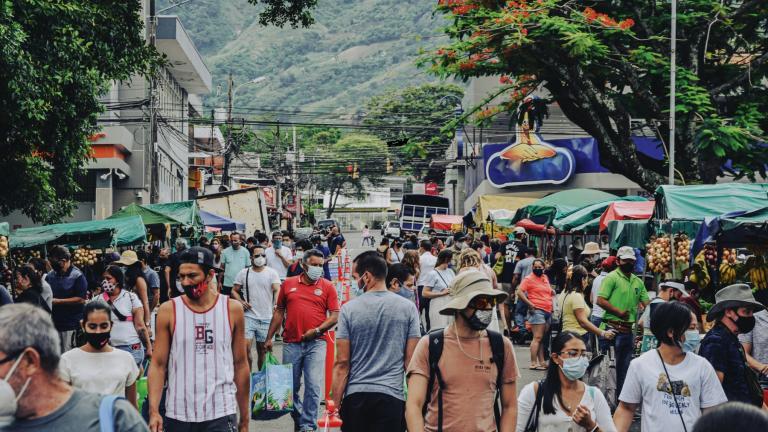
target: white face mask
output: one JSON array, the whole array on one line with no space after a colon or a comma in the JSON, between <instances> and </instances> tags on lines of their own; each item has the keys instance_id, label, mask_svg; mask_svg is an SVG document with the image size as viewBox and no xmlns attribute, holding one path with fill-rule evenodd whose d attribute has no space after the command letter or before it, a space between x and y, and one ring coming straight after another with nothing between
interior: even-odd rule
<instances>
[{"instance_id":1,"label":"white face mask","mask_svg":"<svg viewBox=\"0 0 768 432\"><path fill-rule=\"evenodd\" d=\"M301 260L304 256L304 251L296 251L295 253L295 257L297 260Z\"/></svg>"},{"instance_id":2,"label":"white face mask","mask_svg":"<svg viewBox=\"0 0 768 432\"><path fill-rule=\"evenodd\" d=\"M266 263L266 258L264 257L257 257L252 260L254 266L259 267L263 267Z\"/></svg>"},{"instance_id":3,"label":"white face mask","mask_svg":"<svg viewBox=\"0 0 768 432\"><path fill-rule=\"evenodd\" d=\"M5 378L0 379L0 427L12 423L18 407L18 401L22 396L27 388L32 377L29 377L18 394L17 395L8 381L15 371L16 368L22 359L23 353L21 353L7 374Z\"/></svg>"}]
</instances>

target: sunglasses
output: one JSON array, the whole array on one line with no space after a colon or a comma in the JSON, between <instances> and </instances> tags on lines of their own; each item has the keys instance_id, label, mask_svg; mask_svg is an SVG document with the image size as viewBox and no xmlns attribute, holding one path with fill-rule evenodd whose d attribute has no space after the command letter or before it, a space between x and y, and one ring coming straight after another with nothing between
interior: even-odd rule
<instances>
[{"instance_id":1,"label":"sunglasses","mask_svg":"<svg viewBox=\"0 0 768 432\"><path fill-rule=\"evenodd\" d=\"M266 257L266 254L254 254L253 257Z\"/></svg>"},{"instance_id":2,"label":"sunglasses","mask_svg":"<svg viewBox=\"0 0 768 432\"><path fill-rule=\"evenodd\" d=\"M475 297L470 303L470 307L477 309L486 310L492 308L498 304L498 299L495 297Z\"/></svg>"}]
</instances>

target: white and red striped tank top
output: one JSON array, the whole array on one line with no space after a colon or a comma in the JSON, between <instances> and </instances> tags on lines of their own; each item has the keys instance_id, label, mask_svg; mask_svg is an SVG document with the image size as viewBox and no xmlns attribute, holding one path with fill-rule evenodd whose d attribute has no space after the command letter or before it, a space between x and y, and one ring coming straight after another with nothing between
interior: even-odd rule
<instances>
[{"instance_id":1,"label":"white and red striped tank top","mask_svg":"<svg viewBox=\"0 0 768 432\"><path fill-rule=\"evenodd\" d=\"M236 413L236 387L234 383L234 364L231 346L232 338L227 296L218 295L216 302L208 311L201 313L192 311L182 300L183 296L173 298L175 321L169 356L168 383L166 398L166 415L176 420L187 422L204 422Z\"/></svg>"}]
</instances>

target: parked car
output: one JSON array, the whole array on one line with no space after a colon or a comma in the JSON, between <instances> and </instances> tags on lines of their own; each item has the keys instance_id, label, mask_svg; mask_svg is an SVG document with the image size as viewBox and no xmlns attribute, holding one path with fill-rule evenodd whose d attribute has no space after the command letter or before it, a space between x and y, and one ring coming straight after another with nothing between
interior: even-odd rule
<instances>
[{"instance_id":1,"label":"parked car","mask_svg":"<svg viewBox=\"0 0 768 432\"><path fill-rule=\"evenodd\" d=\"M296 228L294 231L294 239L296 242L304 240L309 240L314 231L313 228L309 227L299 227L301 228Z\"/></svg>"},{"instance_id":2,"label":"parked car","mask_svg":"<svg viewBox=\"0 0 768 432\"><path fill-rule=\"evenodd\" d=\"M392 238L399 238L401 234L400 223L397 221L389 221L384 224L382 228L381 233L383 237Z\"/></svg>"},{"instance_id":3,"label":"parked car","mask_svg":"<svg viewBox=\"0 0 768 432\"><path fill-rule=\"evenodd\" d=\"M329 230L331 226L339 226L338 222L334 219L326 219L318 221L316 225L318 230L321 231Z\"/></svg>"}]
</instances>

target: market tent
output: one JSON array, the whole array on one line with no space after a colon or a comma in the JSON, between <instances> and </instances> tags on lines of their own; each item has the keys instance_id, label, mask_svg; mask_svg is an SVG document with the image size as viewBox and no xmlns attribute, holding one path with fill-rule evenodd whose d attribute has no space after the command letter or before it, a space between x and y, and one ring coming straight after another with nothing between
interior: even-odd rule
<instances>
[{"instance_id":1,"label":"market tent","mask_svg":"<svg viewBox=\"0 0 768 432\"><path fill-rule=\"evenodd\" d=\"M7 222L0 222L0 235L4 236L8 236L10 232L9 223Z\"/></svg>"},{"instance_id":2,"label":"market tent","mask_svg":"<svg viewBox=\"0 0 768 432\"><path fill-rule=\"evenodd\" d=\"M647 220L613 220L608 223L607 230L610 235L609 247L615 250L623 246L629 246L640 249L644 249L649 239L650 233L650 227Z\"/></svg>"},{"instance_id":3,"label":"market tent","mask_svg":"<svg viewBox=\"0 0 768 432\"><path fill-rule=\"evenodd\" d=\"M166 216L174 219L187 226L202 226L203 223L199 213L199 209L196 201L190 200L191 201L186 201L167 203L153 204L149 204L142 206L144 207Z\"/></svg>"},{"instance_id":4,"label":"market tent","mask_svg":"<svg viewBox=\"0 0 768 432\"><path fill-rule=\"evenodd\" d=\"M432 214L430 221L430 227L436 230L448 231L452 231L454 225L462 226L463 220L461 216L455 215L444 215Z\"/></svg>"},{"instance_id":5,"label":"market tent","mask_svg":"<svg viewBox=\"0 0 768 432\"><path fill-rule=\"evenodd\" d=\"M525 228L526 232L543 233L546 231L546 226L541 224L537 224L532 221L528 219L524 219L515 223L515 226ZM551 233L554 234L554 232Z\"/></svg>"},{"instance_id":6,"label":"market tent","mask_svg":"<svg viewBox=\"0 0 768 432\"><path fill-rule=\"evenodd\" d=\"M655 204L655 201L617 201L610 204L601 215L599 225L599 231L604 231L607 227L608 223L613 220L647 220L652 216Z\"/></svg>"},{"instance_id":7,"label":"market tent","mask_svg":"<svg viewBox=\"0 0 768 432\"><path fill-rule=\"evenodd\" d=\"M577 210L581 209L588 205L616 200L617 196L603 191L588 189L570 189L551 194L517 210L514 221L525 219L530 219L534 222L549 225L556 219L565 217Z\"/></svg>"},{"instance_id":8,"label":"market tent","mask_svg":"<svg viewBox=\"0 0 768 432\"><path fill-rule=\"evenodd\" d=\"M479 198L476 215L479 218L478 223L484 223L490 214L493 219L493 212L499 210L507 210L513 214L518 209L528 205L536 201L537 198L511 196L498 194L499 195L490 194L488 195L481 195Z\"/></svg>"},{"instance_id":9,"label":"market tent","mask_svg":"<svg viewBox=\"0 0 768 432\"><path fill-rule=\"evenodd\" d=\"M140 205L133 203L124 207L111 215L108 219L113 219L122 218L130 216L141 216L145 225L164 224L182 224L181 221L168 216Z\"/></svg>"},{"instance_id":10,"label":"market tent","mask_svg":"<svg viewBox=\"0 0 768 432\"><path fill-rule=\"evenodd\" d=\"M656 189L656 203L654 213L654 219L663 220L692 220L701 221L708 217L717 217L736 210L748 211L768 207L768 184L721 183L723 184L683 186L663 185Z\"/></svg>"},{"instance_id":11,"label":"market tent","mask_svg":"<svg viewBox=\"0 0 768 432\"><path fill-rule=\"evenodd\" d=\"M201 209L199 213L205 227L217 228L226 231L245 231L245 223L233 220Z\"/></svg>"},{"instance_id":12,"label":"market tent","mask_svg":"<svg viewBox=\"0 0 768 432\"><path fill-rule=\"evenodd\" d=\"M740 210L712 218L706 218L700 227L691 247L691 263L706 242L717 241L718 245L727 248L751 245L763 245L768 244L768 206L759 209L748 211Z\"/></svg>"},{"instance_id":13,"label":"market tent","mask_svg":"<svg viewBox=\"0 0 768 432\"><path fill-rule=\"evenodd\" d=\"M97 245L106 246L121 246L146 242L146 231L141 216L132 216L130 217L50 225L44 226L18 229L14 231L10 237L10 248L27 248L44 245L53 242Z\"/></svg>"},{"instance_id":14,"label":"market tent","mask_svg":"<svg viewBox=\"0 0 768 432\"><path fill-rule=\"evenodd\" d=\"M625 197L613 197L610 201L606 201L590 204L576 210L568 215L555 219L552 224L556 228L562 231L571 232L597 232L599 228L599 224L601 216L609 205L616 202L621 202L642 203L647 202L646 198L638 196L627 196Z\"/></svg>"}]
</instances>

